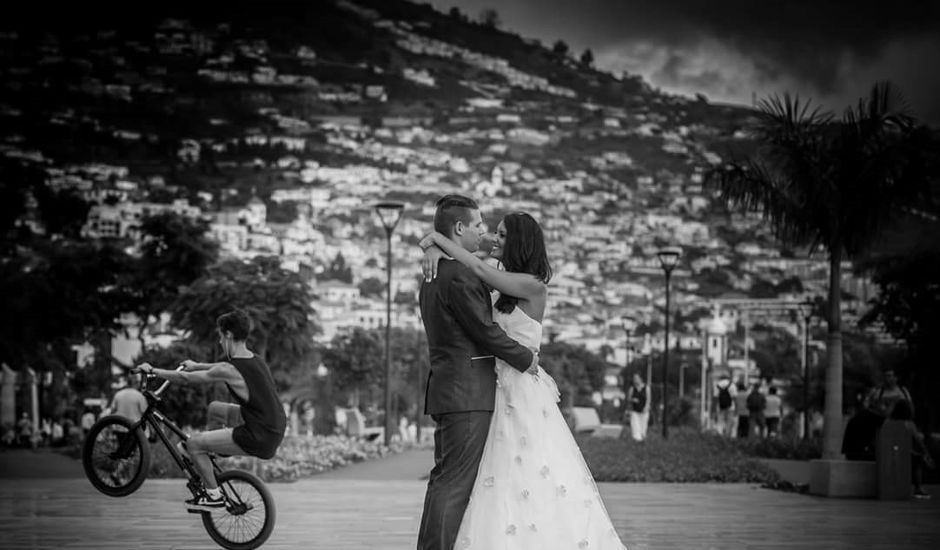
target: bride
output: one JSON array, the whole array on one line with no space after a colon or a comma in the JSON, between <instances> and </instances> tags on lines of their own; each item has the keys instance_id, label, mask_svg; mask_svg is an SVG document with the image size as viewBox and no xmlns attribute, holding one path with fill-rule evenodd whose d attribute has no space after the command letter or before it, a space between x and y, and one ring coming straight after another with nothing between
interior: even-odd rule
<instances>
[{"instance_id":1,"label":"bride","mask_svg":"<svg viewBox=\"0 0 940 550\"><path fill-rule=\"evenodd\" d=\"M494 411L475 483L457 537L455 550L572 549L625 549L607 513L592 476L558 406L559 393L553 378L540 368L535 376L517 370L497 359L497 391ZM421 242L422 248L430 247L421 264L426 278L435 277L438 260L445 254L467 266L498 294L494 304L494 319L510 337L529 348L538 349L542 338L542 321L546 307L547 283L551 276L542 230L531 215L519 212L508 215L499 223L491 256L499 260L505 270L495 268L439 233L432 233Z\"/></svg>"}]
</instances>

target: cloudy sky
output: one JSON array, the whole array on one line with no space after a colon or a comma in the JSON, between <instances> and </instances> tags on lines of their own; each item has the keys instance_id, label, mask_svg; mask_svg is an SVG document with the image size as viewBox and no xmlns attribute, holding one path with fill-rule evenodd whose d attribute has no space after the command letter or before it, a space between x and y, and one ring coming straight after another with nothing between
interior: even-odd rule
<instances>
[{"instance_id":1,"label":"cloudy sky","mask_svg":"<svg viewBox=\"0 0 940 550\"><path fill-rule=\"evenodd\" d=\"M591 47L598 67L617 73L624 71L641 74L653 85L667 91L690 94L701 92L714 101L750 104L753 92L758 98L785 91L798 93L837 111L858 100L876 80L889 79L899 87L917 116L940 126L940 0L902 0L875 2L850 0L431 0L431 4L444 12L455 6L474 18L485 8L496 8L505 28L550 44L561 38L577 53Z\"/></svg>"}]
</instances>

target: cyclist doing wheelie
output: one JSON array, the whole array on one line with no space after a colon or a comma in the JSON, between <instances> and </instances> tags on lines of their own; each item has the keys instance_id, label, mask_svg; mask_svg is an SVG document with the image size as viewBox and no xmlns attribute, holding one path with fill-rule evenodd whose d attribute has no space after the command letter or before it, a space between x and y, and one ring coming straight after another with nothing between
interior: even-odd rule
<instances>
[{"instance_id":1,"label":"cyclist doing wheelie","mask_svg":"<svg viewBox=\"0 0 940 550\"><path fill-rule=\"evenodd\" d=\"M220 344L228 360L214 363L201 363L188 359L181 364L183 370L169 370L156 368L147 363L137 366L138 370L172 382L188 384L200 384L225 383L235 403L211 402L208 408L209 425L222 425L226 427L192 434L180 448L184 455L188 455L202 478L205 489L203 494L186 501L188 509L209 510L225 507L225 501L216 479L209 453L224 455L249 455L268 460L274 456L284 436L286 425L286 416L277 393L272 375L264 361L247 348L247 338L251 328L251 320L244 312L236 310L217 317L217 327Z\"/></svg>"}]
</instances>

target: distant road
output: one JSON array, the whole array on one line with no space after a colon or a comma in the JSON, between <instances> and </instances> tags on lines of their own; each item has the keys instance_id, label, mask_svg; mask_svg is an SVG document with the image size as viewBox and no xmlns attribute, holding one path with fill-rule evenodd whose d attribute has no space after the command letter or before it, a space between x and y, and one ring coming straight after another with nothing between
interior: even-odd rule
<instances>
[{"instance_id":1,"label":"distant road","mask_svg":"<svg viewBox=\"0 0 940 550\"><path fill-rule=\"evenodd\" d=\"M80 461L68 457L49 448L42 448L35 450L14 449L0 451L0 479L35 479L39 478L52 479L84 478L84 473Z\"/></svg>"}]
</instances>

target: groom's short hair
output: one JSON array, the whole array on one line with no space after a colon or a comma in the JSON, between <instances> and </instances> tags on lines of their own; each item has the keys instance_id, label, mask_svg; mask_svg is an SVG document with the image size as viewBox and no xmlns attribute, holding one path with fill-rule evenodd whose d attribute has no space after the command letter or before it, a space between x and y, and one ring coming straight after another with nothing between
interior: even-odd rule
<instances>
[{"instance_id":1,"label":"groom's short hair","mask_svg":"<svg viewBox=\"0 0 940 550\"><path fill-rule=\"evenodd\" d=\"M468 197L456 194L449 194L440 198L436 203L436 210L434 218L434 229L440 233L450 236L453 228L457 221L461 221L468 224L470 220L469 210L479 210L478 204L472 199Z\"/></svg>"}]
</instances>

